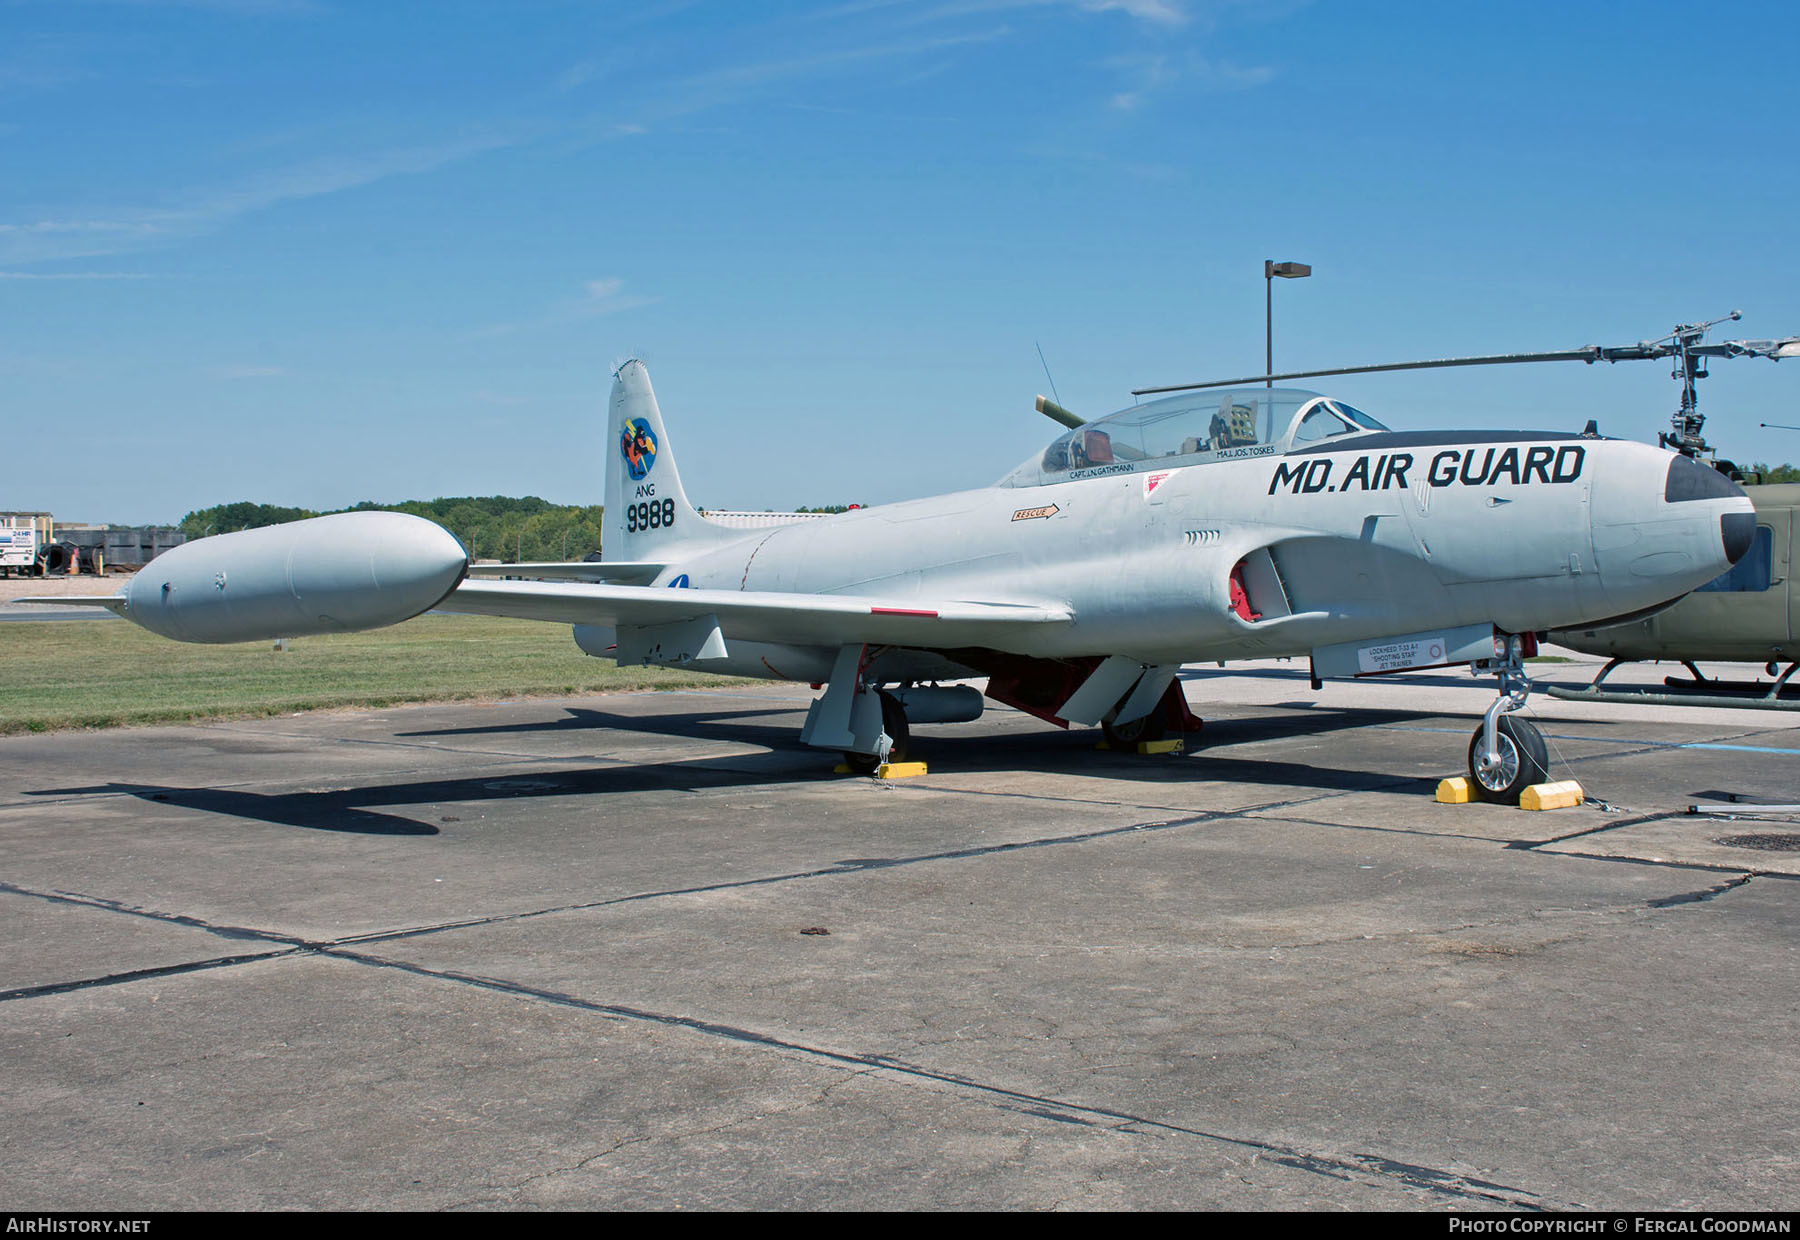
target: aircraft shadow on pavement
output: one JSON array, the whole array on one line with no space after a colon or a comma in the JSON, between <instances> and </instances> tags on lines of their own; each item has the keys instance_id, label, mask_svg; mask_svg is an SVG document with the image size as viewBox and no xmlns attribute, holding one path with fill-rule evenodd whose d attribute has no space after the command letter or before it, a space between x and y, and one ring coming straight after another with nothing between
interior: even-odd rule
<instances>
[{"instance_id":1,"label":"aircraft shadow on pavement","mask_svg":"<svg viewBox=\"0 0 1800 1240\"><path fill-rule=\"evenodd\" d=\"M1314 737L1330 733L1415 723L1421 720L1447 718L1440 712L1384 708L1347 708L1280 705L1261 709L1273 712L1237 716L1208 718L1204 730L1196 740L1190 740L1189 748L1203 751L1209 747L1274 741L1299 737ZM1205 718L1204 703L1195 703L1194 709ZM1470 720L1468 728L1471 735L1476 721Z\"/></svg>"},{"instance_id":2,"label":"aircraft shadow on pavement","mask_svg":"<svg viewBox=\"0 0 1800 1240\"><path fill-rule=\"evenodd\" d=\"M773 726L729 722L776 713L764 710L628 715L587 708L566 708L563 717L535 722L396 734L407 737L609 729L764 746L764 751L672 760L635 761L627 754L594 766L570 767L568 757L543 768L327 790L266 793L237 789L116 783L25 791L25 796L130 795L149 802L280 826L339 833L396 836L431 836L441 833L432 821L446 807L542 797L600 796L647 792L728 790L844 779L832 773L833 755L799 746L792 724ZM1313 710L1211 720L1183 759L1095 751L1098 730L1014 729L981 735L935 730L915 738L914 757L928 759L935 772L948 775L999 772L1122 779L1145 784L1224 782L1345 792L1395 788L1397 784L1432 782L1368 767L1347 769L1297 761L1208 753L1208 745L1220 748L1434 717L1425 712ZM420 818L389 810L430 807Z\"/></svg>"},{"instance_id":3,"label":"aircraft shadow on pavement","mask_svg":"<svg viewBox=\"0 0 1800 1240\"><path fill-rule=\"evenodd\" d=\"M779 745L782 737L791 740L796 730L790 723L761 729L741 726L719 727L713 721L760 718L786 713L781 707L684 713L679 715L632 715L589 708L565 707L562 717L530 722L422 730L394 734L402 738L430 738L456 736L561 733L606 729L667 734L691 738L741 741L745 743Z\"/></svg>"},{"instance_id":4,"label":"aircraft shadow on pavement","mask_svg":"<svg viewBox=\"0 0 1800 1240\"><path fill-rule=\"evenodd\" d=\"M438 825L399 813L383 812L386 807L426 808L427 816L438 817L448 807L543 797L608 795L637 792L694 791L793 783L807 778L807 771L795 769L792 755L748 755L767 769L746 771L741 764L726 768L721 757L672 763L628 764L486 773L481 776L367 785L346 789L262 794L239 789L195 788L123 783L27 791L25 796L130 795L146 801L281 826L350 834L405 836L439 835ZM779 764L765 761L772 756L782 759Z\"/></svg>"},{"instance_id":5,"label":"aircraft shadow on pavement","mask_svg":"<svg viewBox=\"0 0 1800 1240\"><path fill-rule=\"evenodd\" d=\"M973 775L997 772L1074 776L1144 784L1183 785L1223 782L1257 786L1343 792L1389 789L1412 783L1435 787L1436 779L1401 775L1370 765L1348 768L1271 757L1257 758L1211 753L1201 743L1180 758L1095 751L1096 732L1046 737L1040 734L954 738L946 737L941 745L916 739L911 757L927 761L934 775ZM1356 762L1355 756L1347 752L1343 761Z\"/></svg>"}]
</instances>

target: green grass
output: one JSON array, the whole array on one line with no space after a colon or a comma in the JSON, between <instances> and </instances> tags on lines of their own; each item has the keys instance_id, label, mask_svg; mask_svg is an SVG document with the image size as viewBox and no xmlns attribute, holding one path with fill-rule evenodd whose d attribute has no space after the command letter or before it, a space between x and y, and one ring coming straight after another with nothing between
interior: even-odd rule
<instances>
[{"instance_id":1,"label":"green grass","mask_svg":"<svg viewBox=\"0 0 1800 1240\"><path fill-rule=\"evenodd\" d=\"M0 734L283 713L344 706L376 707L408 702L503 698L742 683L726 678L654 668L616 668L611 661L583 655L576 647L566 626L479 616L426 615L394 627L371 632L295 639L285 653L266 642L213 647L172 642L117 620L0 623Z\"/></svg>"}]
</instances>

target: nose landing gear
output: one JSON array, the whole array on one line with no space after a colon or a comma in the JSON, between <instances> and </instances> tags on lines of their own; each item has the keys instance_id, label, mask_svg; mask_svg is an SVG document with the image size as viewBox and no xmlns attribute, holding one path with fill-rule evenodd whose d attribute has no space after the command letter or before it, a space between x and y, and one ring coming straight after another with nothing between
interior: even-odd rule
<instances>
[{"instance_id":1,"label":"nose landing gear","mask_svg":"<svg viewBox=\"0 0 1800 1240\"><path fill-rule=\"evenodd\" d=\"M1547 751L1542 735L1532 723L1508 715L1525 704L1531 687L1523 666L1523 640L1516 634L1496 639L1504 642L1504 652L1489 665L1499 679L1499 695L1484 715L1483 722L1469 741L1468 766L1472 789L1481 799L1496 803L1517 805L1526 787L1547 780Z\"/></svg>"}]
</instances>

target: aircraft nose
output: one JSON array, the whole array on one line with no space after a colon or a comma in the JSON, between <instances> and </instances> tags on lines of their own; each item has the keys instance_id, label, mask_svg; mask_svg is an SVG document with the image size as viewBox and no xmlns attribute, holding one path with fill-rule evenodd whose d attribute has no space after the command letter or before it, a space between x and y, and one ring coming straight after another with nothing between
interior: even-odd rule
<instances>
[{"instance_id":1,"label":"aircraft nose","mask_svg":"<svg viewBox=\"0 0 1800 1240\"><path fill-rule=\"evenodd\" d=\"M1748 499L1740 486L1718 470L1683 455L1676 455L1670 461L1665 478L1664 501L1668 503L1721 499ZM1754 512L1723 512L1719 518L1722 550L1729 564L1735 565L1748 552L1754 536L1756 520Z\"/></svg>"},{"instance_id":2,"label":"aircraft nose","mask_svg":"<svg viewBox=\"0 0 1800 1240\"><path fill-rule=\"evenodd\" d=\"M1705 463L1643 445L1620 442L1594 445L1596 461L1591 504L1591 534L1600 592L1617 615L1664 603L1713 579L1751 552L1757 521L1751 501L1739 484Z\"/></svg>"},{"instance_id":3,"label":"aircraft nose","mask_svg":"<svg viewBox=\"0 0 1800 1240\"><path fill-rule=\"evenodd\" d=\"M1731 564L1736 565L1749 550L1755 534L1756 520L1754 513L1725 513L1720 517L1722 542L1725 555Z\"/></svg>"}]
</instances>

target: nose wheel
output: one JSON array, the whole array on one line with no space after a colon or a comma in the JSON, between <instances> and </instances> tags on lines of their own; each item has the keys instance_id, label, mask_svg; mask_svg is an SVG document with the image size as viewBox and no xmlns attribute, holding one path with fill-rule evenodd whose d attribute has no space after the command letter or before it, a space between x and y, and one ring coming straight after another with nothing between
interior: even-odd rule
<instances>
[{"instance_id":1,"label":"nose wheel","mask_svg":"<svg viewBox=\"0 0 1800 1240\"><path fill-rule=\"evenodd\" d=\"M1469 744L1468 767L1473 789L1482 800L1516 806L1526 788L1547 779L1547 749L1540 731L1528 721L1503 716L1495 721L1494 754L1491 762L1485 753L1487 725L1476 730Z\"/></svg>"}]
</instances>

